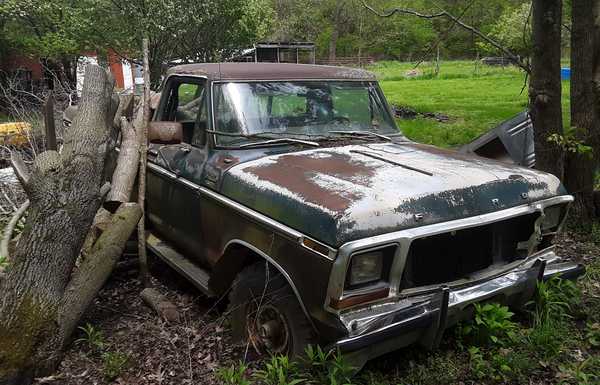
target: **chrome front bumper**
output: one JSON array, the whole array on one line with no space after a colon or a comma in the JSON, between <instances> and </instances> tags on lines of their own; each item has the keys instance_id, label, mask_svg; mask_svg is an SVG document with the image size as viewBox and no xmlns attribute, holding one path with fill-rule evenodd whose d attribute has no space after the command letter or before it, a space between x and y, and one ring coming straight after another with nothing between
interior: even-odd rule
<instances>
[{"instance_id":1,"label":"chrome front bumper","mask_svg":"<svg viewBox=\"0 0 600 385\"><path fill-rule=\"evenodd\" d=\"M446 328L472 316L474 303L485 301L493 301L515 306L523 305L532 298L538 280L558 275L572 279L581 275L585 270L582 265L570 262L562 262L552 249L540 253L515 268L489 279L469 285L452 288L441 286L432 292L400 299L395 301L373 305L366 308L347 311L339 316L348 331L348 336L332 345L332 349L340 349L355 365L362 366L367 360L416 342L430 348L437 347Z\"/></svg>"}]
</instances>

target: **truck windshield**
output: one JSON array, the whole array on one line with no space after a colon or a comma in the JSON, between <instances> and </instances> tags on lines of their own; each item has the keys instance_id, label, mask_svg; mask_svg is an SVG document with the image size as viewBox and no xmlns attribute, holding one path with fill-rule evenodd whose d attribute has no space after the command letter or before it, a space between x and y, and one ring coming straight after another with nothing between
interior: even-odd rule
<instances>
[{"instance_id":1,"label":"truck windshield","mask_svg":"<svg viewBox=\"0 0 600 385\"><path fill-rule=\"evenodd\" d=\"M384 135L400 134L387 110L382 95L375 82L345 81L287 81L285 82L232 82L215 84L214 95L215 130L218 145L233 146L252 141L263 141L267 138L322 139L339 138L344 132L353 133L369 132Z\"/></svg>"}]
</instances>

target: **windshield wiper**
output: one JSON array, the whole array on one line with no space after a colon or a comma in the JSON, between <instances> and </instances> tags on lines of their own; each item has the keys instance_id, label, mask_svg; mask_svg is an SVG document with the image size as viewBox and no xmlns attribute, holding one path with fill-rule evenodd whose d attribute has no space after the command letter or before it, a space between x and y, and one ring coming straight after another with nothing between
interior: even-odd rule
<instances>
[{"instance_id":1,"label":"windshield wiper","mask_svg":"<svg viewBox=\"0 0 600 385\"><path fill-rule=\"evenodd\" d=\"M208 133L224 136L253 139L265 139L267 140L248 143L238 144L235 145L236 148L252 147L253 146L266 145L282 143L294 143L303 144L315 147L319 147L321 145L319 143L312 141L285 137L283 138L274 138L268 135L276 135L282 133L270 132L266 132L254 134L231 133L219 131L211 130L206 130L207 134Z\"/></svg>"},{"instance_id":2,"label":"windshield wiper","mask_svg":"<svg viewBox=\"0 0 600 385\"><path fill-rule=\"evenodd\" d=\"M389 137L384 135L369 131L349 131L339 130L336 130L332 131L328 131L329 134L338 134L352 136L364 136L362 137L368 136L375 137L386 140L387 141L391 141L393 140Z\"/></svg>"},{"instance_id":3,"label":"windshield wiper","mask_svg":"<svg viewBox=\"0 0 600 385\"><path fill-rule=\"evenodd\" d=\"M283 143L294 143L303 144L315 147L320 147L319 143L311 141L297 139L289 138L279 138L273 139L257 142L247 143L237 145L237 147L242 148L264 145L276 144Z\"/></svg>"}]
</instances>

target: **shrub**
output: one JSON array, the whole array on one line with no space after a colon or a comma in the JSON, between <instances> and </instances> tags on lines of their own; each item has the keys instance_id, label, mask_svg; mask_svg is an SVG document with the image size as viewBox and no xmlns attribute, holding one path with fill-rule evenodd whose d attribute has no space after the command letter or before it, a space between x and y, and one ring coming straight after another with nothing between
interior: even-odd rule
<instances>
[{"instance_id":1,"label":"shrub","mask_svg":"<svg viewBox=\"0 0 600 385\"><path fill-rule=\"evenodd\" d=\"M497 381L508 382L512 381L523 382L527 379L528 373L533 367L531 359L526 353L516 349L499 348L499 349L484 350L481 348L472 346L468 350L470 356L471 370L475 378L480 380L489 379Z\"/></svg>"},{"instance_id":2,"label":"shrub","mask_svg":"<svg viewBox=\"0 0 600 385\"><path fill-rule=\"evenodd\" d=\"M263 385L293 385L300 384L306 380L298 377L297 365L286 356L281 355L271 356L271 360L265 363L265 369L255 371L254 376L252 376L260 380Z\"/></svg>"},{"instance_id":3,"label":"shrub","mask_svg":"<svg viewBox=\"0 0 600 385\"><path fill-rule=\"evenodd\" d=\"M560 354L566 339L569 334L566 328L565 323L559 320L550 319L544 322L535 322L534 327L528 330L524 340L525 347L531 350L531 354L538 357L542 360L546 361L554 358Z\"/></svg>"},{"instance_id":4,"label":"shrub","mask_svg":"<svg viewBox=\"0 0 600 385\"><path fill-rule=\"evenodd\" d=\"M242 362L240 362L237 367L233 364L231 367L223 368L219 368L217 371L217 379L224 385L250 385L251 383L246 374L248 367Z\"/></svg>"},{"instance_id":5,"label":"shrub","mask_svg":"<svg viewBox=\"0 0 600 385\"><path fill-rule=\"evenodd\" d=\"M503 346L515 338L516 323L511 320L514 313L510 312L508 307L495 303L490 303L483 305L479 304L475 304L475 318L459 328L459 334L462 337L479 346L483 346L491 344Z\"/></svg>"},{"instance_id":6,"label":"shrub","mask_svg":"<svg viewBox=\"0 0 600 385\"><path fill-rule=\"evenodd\" d=\"M539 324L549 322L553 319L556 320L562 320L569 317L574 312L575 308L581 304L581 295L580 291L574 282L569 280L564 280L558 277L554 277L547 281L541 281L537 283L535 296L533 302L535 306L534 313L534 323Z\"/></svg>"},{"instance_id":7,"label":"shrub","mask_svg":"<svg viewBox=\"0 0 600 385\"><path fill-rule=\"evenodd\" d=\"M119 377L123 370L125 369L128 362L129 358L125 353L119 352L105 352L102 354L103 366L103 374L107 380L111 381Z\"/></svg>"},{"instance_id":8,"label":"shrub","mask_svg":"<svg viewBox=\"0 0 600 385\"><path fill-rule=\"evenodd\" d=\"M600 373L600 359L591 357L581 362L570 363L563 365L559 365L559 369L557 376L560 384L572 384L574 383L578 385L597 385L600 378L597 373Z\"/></svg>"},{"instance_id":9,"label":"shrub","mask_svg":"<svg viewBox=\"0 0 600 385\"><path fill-rule=\"evenodd\" d=\"M598 348L600 347L600 323L587 323L586 328L586 333L585 338L589 345L593 347Z\"/></svg>"},{"instance_id":10,"label":"shrub","mask_svg":"<svg viewBox=\"0 0 600 385\"><path fill-rule=\"evenodd\" d=\"M89 349L93 351L96 350L102 350L105 345L104 338L101 330L98 329L91 324L86 322L86 325L78 327L84 334L84 336L76 340L75 339L75 343L82 343L86 344Z\"/></svg>"}]
</instances>

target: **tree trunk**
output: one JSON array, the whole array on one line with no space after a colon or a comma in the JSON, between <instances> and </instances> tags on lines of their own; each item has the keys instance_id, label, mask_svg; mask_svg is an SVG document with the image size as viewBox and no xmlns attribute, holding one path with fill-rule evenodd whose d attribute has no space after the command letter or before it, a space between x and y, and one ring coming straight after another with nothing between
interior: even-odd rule
<instances>
[{"instance_id":1,"label":"tree trunk","mask_svg":"<svg viewBox=\"0 0 600 385\"><path fill-rule=\"evenodd\" d=\"M597 45L600 44L600 0L594 0L593 3L594 29L594 41L596 45L594 47L593 72L594 94L595 103L597 116L600 118L600 47ZM600 150L595 153L595 157L600 160Z\"/></svg>"},{"instance_id":2,"label":"tree trunk","mask_svg":"<svg viewBox=\"0 0 600 385\"><path fill-rule=\"evenodd\" d=\"M533 38L533 47L529 93L529 110L534 128L534 139L536 155L536 167L541 170L549 172L562 179L563 172L563 157L561 148L557 145L548 141L549 137L554 134L562 135L561 80L560 76L562 0L534 0L532 14Z\"/></svg>"},{"instance_id":3,"label":"tree trunk","mask_svg":"<svg viewBox=\"0 0 600 385\"><path fill-rule=\"evenodd\" d=\"M339 37L341 18L344 5L342 0L336 0L335 5L333 11L332 30L329 43L329 61L335 61L337 56L337 41Z\"/></svg>"},{"instance_id":4,"label":"tree trunk","mask_svg":"<svg viewBox=\"0 0 600 385\"><path fill-rule=\"evenodd\" d=\"M146 175L148 126L150 119L150 84L149 43L148 38L143 38L143 45L144 86L143 101L143 120L142 129L140 134L139 151L139 168L138 203L140 207L145 208L145 198L146 188L145 181ZM147 260L146 249L145 214L143 210L142 215L137 227L138 231L138 251L140 274L140 279L145 287L149 287L149 272Z\"/></svg>"},{"instance_id":5,"label":"tree trunk","mask_svg":"<svg viewBox=\"0 0 600 385\"><path fill-rule=\"evenodd\" d=\"M109 144L113 117L118 103L111 97L114 84L113 78L98 66L87 66L83 95L73 126L67 132L62 152L48 151L41 154L35 159L30 177L17 159L15 170L31 203L27 221L6 276L0 283L0 383L22 383L38 372L45 372L48 359L57 347L49 343L57 332L60 304L82 245L95 214L108 190L103 179L103 170Z\"/></svg>"},{"instance_id":6,"label":"tree trunk","mask_svg":"<svg viewBox=\"0 0 600 385\"><path fill-rule=\"evenodd\" d=\"M338 24L334 25L331 33L329 45L329 61L335 61L336 59L337 42L339 33L337 27L338 29L337 25Z\"/></svg>"},{"instance_id":7,"label":"tree trunk","mask_svg":"<svg viewBox=\"0 0 600 385\"><path fill-rule=\"evenodd\" d=\"M570 105L571 113L571 125L574 129L574 139L593 148L596 155L600 149L598 137L600 128L594 93L594 54L595 44L593 6L595 0L572 1L571 61L571 101ZM588 222L595 217L595 211L593 195L597 157L589 153L580 153L568 152L566 157L565 170L565 185L568 191L577 198L573 206L576 215L581 221Z\"/></svg>"}]
</instances>

